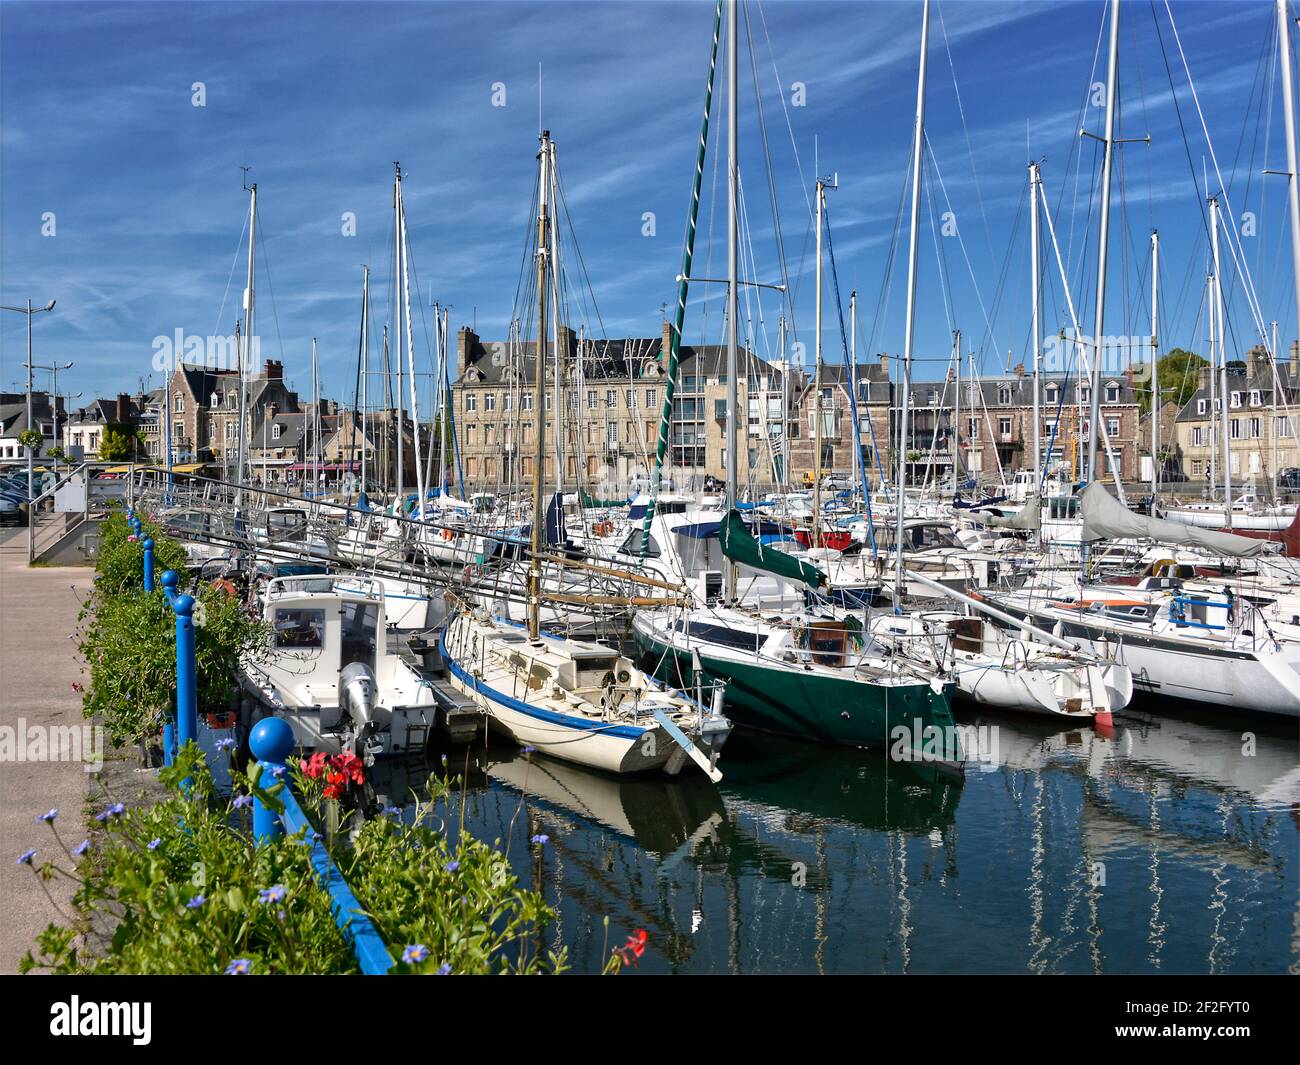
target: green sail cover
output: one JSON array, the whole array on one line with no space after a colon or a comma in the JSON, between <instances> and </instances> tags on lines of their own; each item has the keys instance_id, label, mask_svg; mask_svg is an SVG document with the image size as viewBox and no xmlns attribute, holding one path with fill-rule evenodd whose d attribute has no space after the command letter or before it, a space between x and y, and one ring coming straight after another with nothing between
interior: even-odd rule
<instances>
[{"instance_id":1,"label":"green sail cover","mask_svg":"<svg viewBox=\"0 0 1300 1065\"><path fill-rule=\"evenodd\" d=\"M816 567L800 560L774 547L764 549L750 533L739 513L732 508L720 524L719 533L723 554L734 562L741 563L783 577L801 581L815 589L827 584L827 576Z\"/></svg>"},{"instance_id":2,"label":"green sail cover","mask_svg":"<svg viewBox=\"0 0 1300 1065\"><path fill-rule=\"evenodd\" d=\"M585 509L601 509L625 506L628 502L627 498L617 499L602 499L594 497L582 489L580 495L580 505Z\"/></svg>"}]
</instances>

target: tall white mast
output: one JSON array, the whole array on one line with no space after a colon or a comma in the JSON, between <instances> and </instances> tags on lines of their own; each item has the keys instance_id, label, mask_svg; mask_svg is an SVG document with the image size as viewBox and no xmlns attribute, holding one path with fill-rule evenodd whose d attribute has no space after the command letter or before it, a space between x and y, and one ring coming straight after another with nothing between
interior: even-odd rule
<instances>
[{"instance_id":1,"label":"tall white mast","mask_svg":"<svg viewBox=\"0 0 1300 1065\"><path fill-rule=\"evenodd\" d=\"M1088 436L1088 481L1097 480L1098 439L1100 434L1100 395L1102 374L1104 325L1111 194L1111 178L1115 143L1114 132L1118 73L1118 52L1119 0L1111 0L1111 10L1104 147L1101 186L1097 288L1093 336L1092 341L1093 355L1091 371ZM1115 470L1116 483L1121 480L1121 470Z\"/></svg>"},{"instance_id":2,"label":"tall white mast","mask_svg":"<svg viewBox=\"0 0 1300 1065\"><path fill-rule=\"evenodd\" d=\"M901 390L899 409L898 490L896 502L895 569L895 604L901 602L904 562L902 554L905 505L905 492L908 440L907 426L915 325L915 314L924 135L924 120L930 3L925 0L923 11L912 161L911 202L909 240L908 285Z\"/></svg>"},{"instance_id":3,"label":"tall white mast","mask_svg":"<svg viewBox=\"0 0 1300 1065\"><path fill-rule=\"evenodd\" d=\"M737 377L738 367L738 122L738 0L731 0L728 6L727 38L728 60L728 121L727 126L728 156L727 160L728 180L727 258L728 274L727 309L727 443L725 472L728 513L734 508L738 499L737 423L738 395ZM729 560L725 570L725 600L733 603L736 598L737 566Z\"/></svg>"},{"instance_id":4,"label":"tall white mast","mask_svg":"<svg viewBox=\"0 0 1300 1065\"><path fill-rule=\"evenodd\" d=\"M1219 368L1223 464L1222 475L1224 494L1225 517L1228 528L1232 528L1232 500L1229 398L1227 366L1226 325L1219 247L1219 205L1217 197L1210 197L1210 208L1212 248L1214 269L1213 294L1217 324L1217 344L1219 356Z\"/></svg>"},{"instance_id":5,"label":"tall white mast","mask_svg":"<svg viewBox=\"0 0 1300 1065\"><path fill-rule=\"evenodd\" d=\"M425 494L425 474L421 456L421 435L418 410L418 379L415 366L413 323L410 292L409 244L400 176L399 172L397 188L402 290L402 304L405 327L407 363L409 378L411 412L413 427L413 444L418 504L417 516L422 516L426 505Z\"/></svg>"},{"instance_id":6,"label":"tall white mast","mask_svg":"<svg viewBox=\"0 0 1300 1065\"><path fill-rule=\"evenodd\" d=\"M857 387L856 330L857 294L855 289L850 292L849 308L850 316L849 367L849 383L852 400L850 411L856 411L859 398ZM860 425L854 425L851 437L853 444L853 457L851 474L855 485L865 483L865 472L860 445L859 433Z\"/></svg>"},{"instance_id":7,"label":"tall white mast","mask_svg":"<svg viewBox=\"0 0 1300 1065\"><path fill-rule=\"evenodd\" d=\"M395 513L401 516L404 503L404 402L402 394L403 380L402 351L402 331L399 323L397 332L395 408L394 413L396 424L396 472L395 479L396 493L395 498L396 508ZM399 286L402 269L402 235L400 221L400 184L401 180L400 163L395 163L395 176L393 196L394 208L394 271L391 290L394 300L398 302L400 315L400 291ZM388 368L387 357L384 368Z\"/></svg>"},{"instance_id":8,"label":"tall white mast","mask_svg":"<svg viewBox=\"0 0 1300 1065\"><path fill-rule=\"evenodd\" d=\"M239 408L237 431L237 472L236 511L238 515L242 510L243 492L247 446L246 430L249 364L251 360L255 310L255 233L257 210L257 186L255 182L250 188L250 215L246 289L244 295L244 338L239 368L240 379Z\"/></svg>"},{"instance_id":9,"label":"tall white mast","mask_svg":"<svg viewBox=\"0 0 1300 1065\"><path fill-rule=\"evenodd\" d=\"M320 470L320 459L319 440L321 420L320 415L320 402L317 353L317 338L313 337L311 362L312 376L312 408L311 429L313 470L312 495L314 499L319 490Z\"/></svg>"},{"instance_id":10,"label":"tall white mast","mask_svg":"<svg viewBox=\"0 0 1300 1065\"><path fill-rule=\"evenodd\" d=\"M821 456L823 419L822 402L822 377L823 355L822 350L823 318L823 253L822 248L824 221L825 185L824 180L818 177L815 184L816 205L815 337L814 348L815 367L814 376L814 469L813 526L810 542L813 547L821 547L821 485L823 477Z\"/></svg>"},{"instance_id":11,"label":"tall white mast","mask_svg":"<svg viewBox=\"0 0 1300 1065\"><path fill-rule=\"evenodd\" d=\"M1300 339L1300 167L1297 162L1296 126L1292 76L1292 60L1290 42L1290 19L1287 0L1276 0L1279 46L1285 122L1293 267L1293 280L1297 321L1297 339ZM1278 354L1275 348L1273 353L1275 361Z\"/></svg>"},{"instance_id":12,"label":"tall white mast","mask_svg":"<svg viewBox=\"0 0 1300 1065\"><path fill-rule=\"evenodd\" d=\"M366 414L368 403L367 393L368 379L368 320L369 304L368 289L369 267L363 266L363 293L361 359L361 378L360 417L362 441L360 475L360 492L364 493L366 489L368 440Z\"/></svg>"},{"instance_id":13,"label":"tall white mast","mask_svg":"<svg viewBox=\"0 0 1300 1065\"><path fill-rule=\"evenodd\" d=\"M1041 440L1041 326L1040 315L1041 305L1039 215L1039 203L1041 192L1041 179L1038 162L1030 162L1029 167L1031 194L1031 225L1030 229L1031 251L1031 308L1032 360L1032 410L1033 424L1032 439L1034 452L1035 494L1040 490L1043 478Z\"/></svg>"},{"instance_id":14,"label":"tall white mast","mask_svg":"<svg viewBox=\"0 0 1300 1065\"><path fill-rule=\"evenodd\" d=\"M566 408L563 404L562 367L560 340L559 288L558 189L556 147L554 141L548 141L549 159L548 181L550 188L550 205L551 217L548 223L550 236L550 270L552 277L551 304L554 375L552 391L554 435L555 471L555 491L561 492L564 481L564 462L567 428L563 435L560 428L565 425Z\"/></svg>"},{"instance_id":15,"label":"tall white mast","mask_svg":"<svg viewBox=\"0 0 1300 1065\"><path fill-rule=\"evenodd\" d=\"M1162 462L1160 455L1161 394L1159 384L1159 339L1158 316L1159 238L1158 231L1153 230L1151 237L1151 317L1152 380L1151 391L1152 438L1152 497L1158 496Z\"/></svg>"}]
</instances>

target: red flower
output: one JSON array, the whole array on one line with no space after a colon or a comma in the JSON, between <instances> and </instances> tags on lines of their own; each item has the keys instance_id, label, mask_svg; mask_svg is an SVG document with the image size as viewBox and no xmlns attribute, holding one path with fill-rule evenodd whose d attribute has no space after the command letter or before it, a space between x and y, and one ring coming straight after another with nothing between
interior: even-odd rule
<instances>
[{"instance_id":1,"label":"red flower","mask_svg":"<svg viewBox=\"0 0 1300 1065\"><path fill-rule=\"evenodd\" d=\"M362 760L351 752L343 752L333 757L330 761L330 765L353 783L359 785L363 784L365 779Z\"/></svg>"},{"instance_id":2,"label":"red flower","mask_svg":"<svg viewBox=\"0 0 1300 1065\"><path fill-rule=\"evenodd\" d=\"M346 789L347 783L347 778L341 774L332 772L328 772L326 775L327 784L324 790L324 797L331 799L338 799L342 797Z\"/></svg>"},{"instance_id":3,"label":"red flower","mask_svg":"<svg viewBox=\"0 0 1300 1065\"><path fill-rule=\"evenodd\" d=\"M631 952L638 959L643 955L648 938L647 932L643 929L638 929L628 939L624 949Z\"/></svg>"},{"instance_id":4,"label":"red flower","mask_svg":"<svg viewBox=\"0 0 1300 1065\"><path fill-rule=\"evenodd\" d=\"M325 770L326 757L325 753L318 751L301 764L301 769L304 775L310 779L316 779L322 776Z\"/></svg>"}]
</instances>

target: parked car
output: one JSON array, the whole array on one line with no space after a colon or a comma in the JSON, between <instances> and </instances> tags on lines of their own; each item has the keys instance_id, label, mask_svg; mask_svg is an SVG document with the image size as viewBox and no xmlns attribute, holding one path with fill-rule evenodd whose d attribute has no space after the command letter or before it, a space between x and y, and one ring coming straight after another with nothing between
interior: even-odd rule
<instances>
[{"instance_id":1,"label":"parked car","mask_svg":"<svg viewBox=\"0 0 1300 1065\"><path fill-rule=\"evenodd\" d=\"M22 505L11 498L4 496L0 496L0 526L20 526L25 523L26 511Z\"/></svg>"}]
</instances>

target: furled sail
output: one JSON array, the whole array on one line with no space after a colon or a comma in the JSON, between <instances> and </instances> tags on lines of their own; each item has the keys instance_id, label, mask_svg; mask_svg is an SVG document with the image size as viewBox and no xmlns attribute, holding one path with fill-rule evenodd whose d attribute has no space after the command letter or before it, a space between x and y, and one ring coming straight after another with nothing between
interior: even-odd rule
<instances>
[{"instance_id":1,"label":"furled sail","mask_svg":"<svg viewBox=\"0 0 1300 1065\"><path fill-rule=\"evenodd\" d=\"M1020 511L1008 516L994 512L984 513L977 512L975 516L987 526L991 527L1025 531L1035 531L1041 528L1041 509L1039 496L1035 493L1029 495Z\"/></svg>"},{"instance_id":2,"label":"furled sail","mask_svg":"<svg viewBox=\"0 0 1300 1065\"><path fill-rule=\"evenodd\" d=\"M1165 544L1203 548L1217 554L1236 557L1257 557L1270 551L1269 542L1220 531L1192 526L1171 520L1139 515L1130 511L1107 491L1102 483L1094 481L1085 488L1080 496L1084 522L1082 538L1086 542L1104 539L1149 538Z\"/></svg>"},{"instance_id":3,"label":"furled sail","mask_svg":"<svg viewBox=\"0 0 1300 1065\"><path fill-rule=\"evenodd\" d=\"M827 576L816 567L776 548L761 546L750 533L738 511L732 508L720 524L719 535L724 556L732 560L786 578L801 581L813 588L819 588L827 583Z\"/></svg>"}]
</instances>

